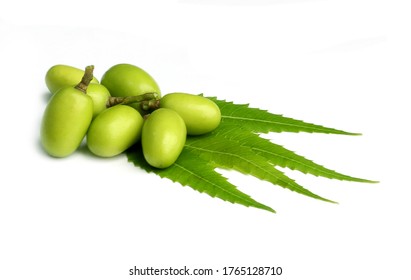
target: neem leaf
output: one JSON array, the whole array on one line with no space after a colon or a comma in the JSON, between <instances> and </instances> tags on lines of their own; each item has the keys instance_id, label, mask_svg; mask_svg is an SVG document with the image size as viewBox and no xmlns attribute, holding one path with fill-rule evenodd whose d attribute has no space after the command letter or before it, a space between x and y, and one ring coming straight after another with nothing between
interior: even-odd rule
<instances>
[{"instance_id":1,"label":"neem leaf","mask_svg":"<svg viewBox=\"0 0 411 280\"><path fill-rule=\"evenodd\" d=\"M258 202L239 190L219 173L214 170L218 168L234 170L243 173L310 197L329 202L333 202L314 193L303 187L277 169L276 166L285 167L318 176L334 179L371 183L372 181L342 174L315 163L285 148L259 136L260 133L277 132L301 132L352 135L359 135L359 134L326 127L270 113L267 111L255 108L251 108L246 104L236 104L212 97L207 97L215 102L221 110L222 118L220 126L211 133L195 137L188 137L182 153L175 163L167 169L157 169L150 166L146 163L142 154L141 147L130 149L126 152L129 160L148 172L152 172L163 178L167 178L184 186L189 186L197 191L206 193L213 197L217 197L225 201L275 212L272 208Z\"/></svg>"}]
</instances>

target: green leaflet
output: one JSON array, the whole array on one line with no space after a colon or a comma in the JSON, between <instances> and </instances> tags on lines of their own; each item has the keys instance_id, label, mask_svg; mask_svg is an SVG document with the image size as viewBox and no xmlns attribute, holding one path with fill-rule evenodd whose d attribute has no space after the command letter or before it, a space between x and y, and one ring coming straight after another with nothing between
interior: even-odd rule
<instances>
[{"instance_id":1,"label":"green leaflet","mask_svg":"<svg viewBox=\"0 0 411 280\"><path fill-rule=\"evenodd\" d=\"M216 97L207 97L212 100L219 106L222 113L222 123L234 125L245 129L251 132L265 133L272 132L298 132L321 133L332 134L355 135L361 135L358 133L353 133L326 127L319 125L309 123L299 120L297 120L280 115L269 113L268 111L255 108L248 107L248 104L236 104L215 98Z\"/></svg>"},{"instance_id":2,"label":"green leaflet","mask_svg":"<svg viewBox=\"0 0 411 280\"><path fill-rule=\"evenodd\" d=\"M197 191L206 193L213 197L217 197L225 201L275 212L272 208L258 202L239 190L214 169L218 168L235 170L282 187L309 197L329 202L333 202L310 191L297 183L275 167L285 167L325 178L370 183L374 181L348 176L324 167L264 138L259 137L258 133L279 132L301 132L352 135L359 135L359 134L326 127L270 113L267 111L255 108L251 108L244 104L239 105L212 97L208 97L218 105L222 114L222 122L216 130L206 135L194 137L188 137L183 152L173 166L163 170L152 168L145 161L140 149L131 149L127 151L128 160L149 172L155 173L163 178L167 178L184 186L189 186Z\"/></svg>"},{"instance_id":3,"label":"green leaflet","mask_svg":"<svg viewBox=\"0 0 411 280\"><path fill-rule=\"evenodd\" d=\"M139 147L134 147L127 151L127 154L129 161L149 172L153 172L163 178L167 178L184 186L189 186L203 194L203 192L213 197L217 197L225 201L236 203L265 210L272 212L276 212L273 209L252 199L251 197L238 190L235 186L228 182L226 178L214 170L215 166L191 153L189 149L184 149L177 161L177 162L167 169L160 169L154 168L147 164L142 153L140 145Z\"/></svg>"}]
</instances>

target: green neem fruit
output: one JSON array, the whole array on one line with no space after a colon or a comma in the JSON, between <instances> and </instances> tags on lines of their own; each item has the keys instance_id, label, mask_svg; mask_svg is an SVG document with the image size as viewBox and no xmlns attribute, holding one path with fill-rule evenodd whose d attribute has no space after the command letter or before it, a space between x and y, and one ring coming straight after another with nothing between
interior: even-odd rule
<instances>
[{"instance_id":1,"label":"green neem fruit","mask_svg":"<svg viewBox=\"0 0 411 280\"><path fill-rule=\"evenodd\" d=\"M62 89L53 95L47 106L43 116L41 128L41 141L42 145L48 154L55 157L65 157L73 153L79 146L87 131L92 119L93 113L93 102L89 96L71 87L67 87Z\"/></svg>"},{"instance_id":2,"label":"green neem fruit","mask_svg":"<svg viewBox=\"0 0 411 280\"><path fill-rule=\"evenodd\" d=\"M169 109L161 108L151 113L145 121L143 125L142 134L142 144L143 154L147 162L152 166L158 168L166 168L172 165L178 158L185 144L186 138L186 127L182 118L174 111Z\"/></svg>"},{"instance_id":3,"label":"green neem fruit","mask_svg":"<svg viewBox=\"0 0 411 280\"><path fill-rule=\"evenodd\" d=\"M156 93L160 95L160 91L159 87L156 82L147 72L140 68L136 66L129 64L118 64L113 66L104 73L101 79L101 83L109 90L111 95L115 97L137 96L146 93Z\"/></svg>"},{"instance_id":4,"label":"green neem fruit","mask_svg":"<svg viewBox=\"0 0 411 280\"><path fill-rule=\"evenodd\" d=\"M110 97L110 93L106 87L100 84L90 84L87 89L86 93L90 96L93 101L93 118L94 118L100 113L107 108L107 103Z\"/></svg>"},{"instance_id":5,"label":"green neem fruit","mask_svg":"<svg viewBox=\"0 0 411 280\"><path fill-rule=\"evenodd\" d=\"M160 107L174 110L183 118L187 128L187 133L190 135L199 135L207 133L217 128L221 121L221 113L219 107L211 100L202 96L185 93L170 93L161 98L160 103Z\"/></svg>"},{"instance_id":6,"label":"green neem fruit","mask_svg":"<svg viewBox=\"0 0 411 280\"><path fill-rule=\"evenodd\" d=\"M58 64L60 65L55 65L50 68L47 72L45 77L45 81L48 88L52 94L56 93L60 88L68 86L74 86L78 84L84 74L84 70L79 69L71 66ZM97 79L93 77L91 83L98 83Z\"/></svg>"},{"instance_id":7,"label":"green neem fruit","mask_svg":"<svg viewBox=\"0 0 411 280\"><path fill-rule=\"evenodd\" d=\"M143 118L138 111L131 107L126 105L116 105L103 111L93 120L87 133L87 145L90 151L94 154L101 157L110 157L115 156L123 152L130 147L140 139L142 126L143 126Z\"/></svg>"},{"instance_id":8,"label":"green neem fruit","mask_svg":"<svg viewBox=\"0 0 411 280\"><path fill-rule=\"evenodd\" d=\"M53 95L46 107L42 120L40 137L41 143L47 153L55 157L65 157L71 154L78 148L87 132L93 116L93 102L90 96L86 94L87 87L92 79L93 66L88 66L83 77L78 85L74 87L63 87Z\"/></svg>"}]
</instances>

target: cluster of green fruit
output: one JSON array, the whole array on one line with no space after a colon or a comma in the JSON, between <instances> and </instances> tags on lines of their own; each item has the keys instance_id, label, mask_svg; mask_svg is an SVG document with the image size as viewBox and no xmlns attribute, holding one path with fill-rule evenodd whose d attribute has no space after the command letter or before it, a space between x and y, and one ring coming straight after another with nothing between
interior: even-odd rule
<instances>
[{"instance_id":1,"label":"cluster of green fruit","mask_svg":"<svg viewBox=\"0 0 411 280\"><path fill-rule=\"evenodd\" d=\"M40 136L42 146L47 153L54 157L66 157L75 152L85 138L89 150L94 154L101 157L111 157L120 154L138 142L141 142L144 157L151 166L158 168L167 168L175 162L184 147L187 135L199 135L211 132L221 123L221 113L219 107L211 100L202 96L185 93L169 93L162 97L157 83L146 71L134 65L128 64L117 64L106 71L99 82L93 75L94 66L87 66L84 71L77 68L65 65L55 65L46 72L46 84L52 95L47 105L42 119Z\"/></svg>"}]
</instances>

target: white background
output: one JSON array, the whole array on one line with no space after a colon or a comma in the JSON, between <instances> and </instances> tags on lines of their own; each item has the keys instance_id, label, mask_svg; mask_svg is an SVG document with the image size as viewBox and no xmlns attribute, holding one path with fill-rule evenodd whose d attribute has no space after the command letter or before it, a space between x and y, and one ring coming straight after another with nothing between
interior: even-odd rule
<instances>
[{"instance_id":1,"label":"white background","mask_svg":"<svg viewBox=\"0 0 411 280\"><path fill-rule=\"evenodd\" d=\"M13 0L0 3L0 93L1 97L0 180L0 279L251 279L247 277L223 277L220 272L224 266L282 266L282 277L256 277L252 279L411 279L411 274L408 268L411 248L409 223L410 207L410 101L406 100L411 88L411 10L404 1L352 0L261 0L42 1ZM67 64L81 68L93 63L98 78L112 65L124 62L138 65L155 77L164 93L179 91L204 94L251 105L293 118L364 134L360 137L304 134L269 134L270 139L319 163L347 174L381 181L377 184L343 182L285 171L301 184L320 195L338 201L337 205L314 200L253 178L224 170L224 175L257 200L274 208L277 214L223 202L140 170L129 163L124 155L109 159L94 158L84 147L67 159L49 158L41 149L39 143L39 123L49 95L44 82L44 74L53 64ZM184 267L220 269L219 275L204 277L137 277L128 275L129 268L153 266L159 268Z\"/></svg>"}]
</instances>

